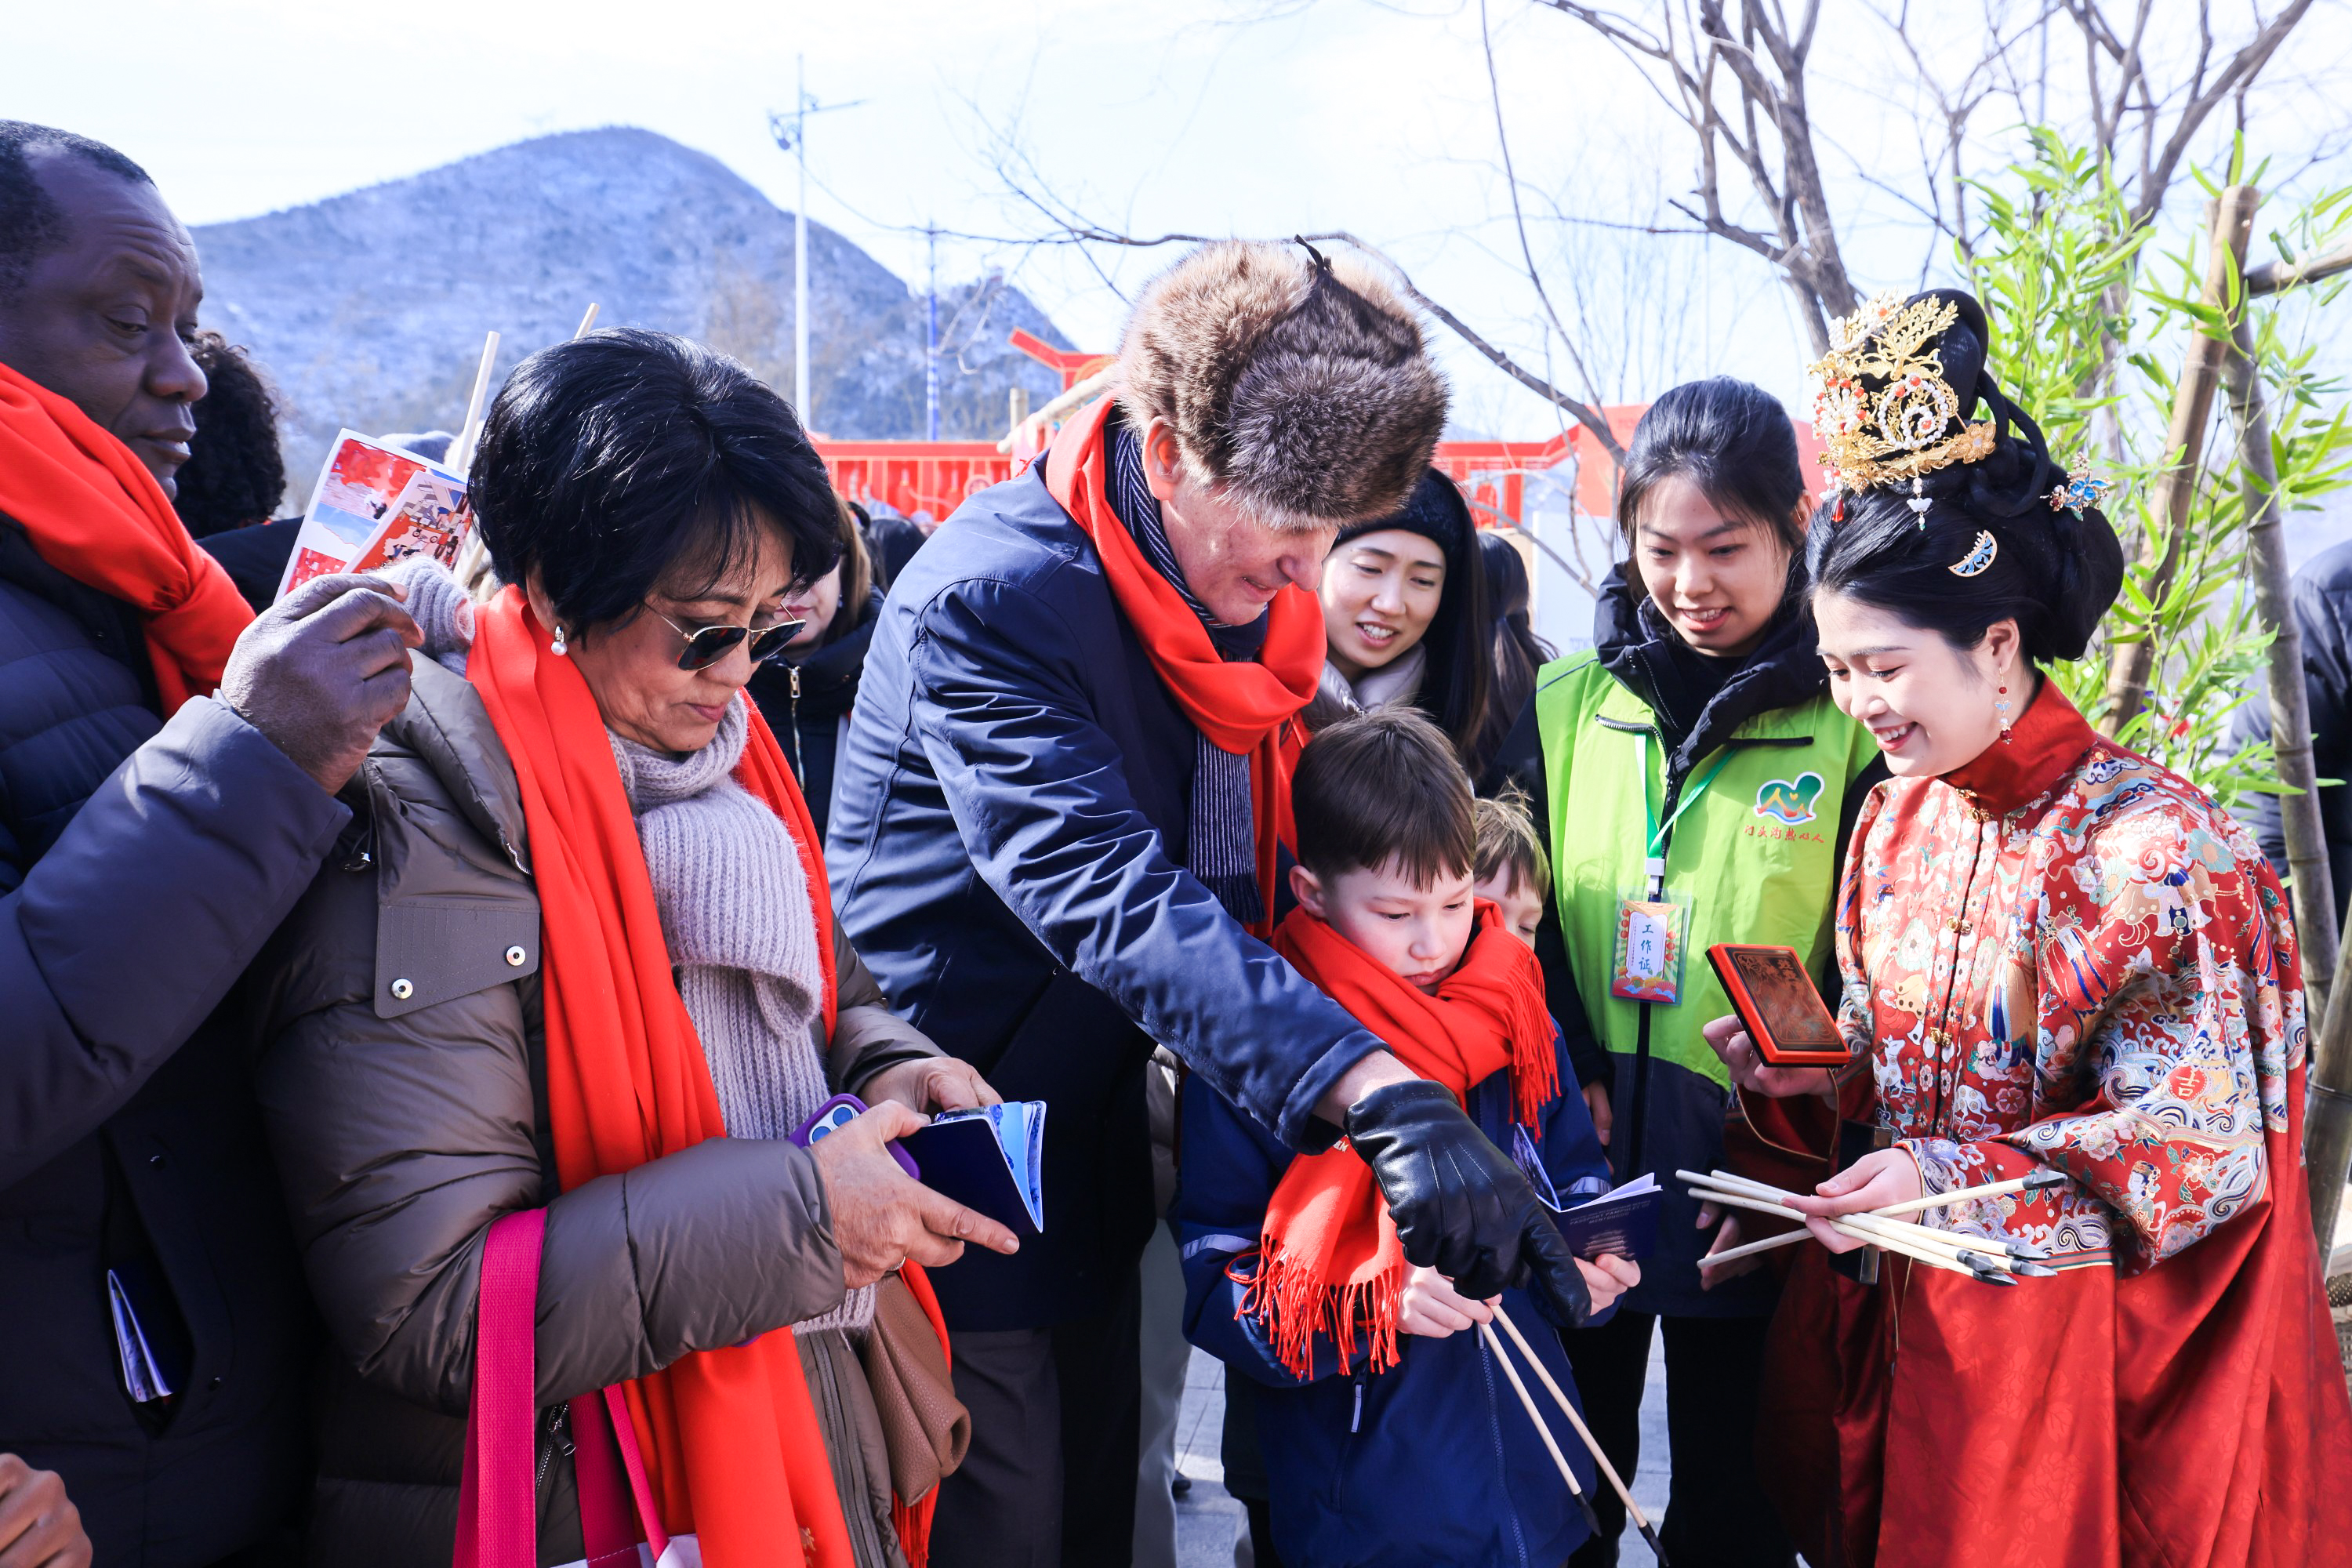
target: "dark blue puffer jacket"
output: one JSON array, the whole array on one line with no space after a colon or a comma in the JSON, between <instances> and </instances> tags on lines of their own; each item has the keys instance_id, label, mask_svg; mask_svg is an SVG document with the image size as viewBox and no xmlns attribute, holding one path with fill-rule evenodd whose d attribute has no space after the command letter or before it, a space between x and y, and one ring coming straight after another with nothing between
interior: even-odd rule
<instances>
[{"instance_id":1,"label":"dark blue puffer jacket","mask_svg":"<svg viewBox=\"0 0 2352 1568\"><path fill-rule=\"evenodd\" d=\"M206 697L163 721L136 614L42 563L17 525L0 518L0 1448L61 1473L102 1564L172 1568L217 1563L285 1521L307 1479L300 1380L310 1316L247 1080L247 1057L223 995L307 886L351 815L240 717ZM105 1284L107 1268L135 1260L160 1277L194 1351L187 1378L169 1410L136 1409L122 1392Z\"/></svg>"},{"instance_id":2,"label":"dark blue puffer jacket","mask_svg":"<svg viewBox=\"0 0 2352 1568\"><path fill-rule=\"evenodd\" d=\"M1156 1039L1293 1146L1329 1142L1312 1107L1378 1040L1231 919L1185 867L1187 808L1198 733L1167 692L1114 600L1093 545L1046 489L1041 464L969 500L909 562L880 610L835 786L827 857L837 914L895 1007L946 1050L978 1065L1006 1097L1046 1100L1045 1233L1012 1258L974 1251L933 1279L948 1323L964 1331L1033 1328L1102 1310L1132 1272L1153 1220L1142 1070Z\"/></svg>"},{"instance_id":3,"label":"dark blue puffer jacket","mask_svg":"<svg viewBox=\"0 0 2352 1568\"><path fill-rule=\"evenodd\" d=\"M1281 1363L1255 1321L1237 1312L1267 1205L1292 1154L1193 1077L1182 1098L1179 1191L1170 1217L1184 1258L1187 1337L1260 1386L1255 1403L1276 1551L1292 1568L1421 1568L1436 1563L1555 1568L1585 1539L1588 1528L1518 1400L1475 1331L1436 1339L1401 1335L1399 1364L1374 1376L1344 1367L1328 1335L1315 1344L1315 1381L1302 1383ZM1559 1068L1566 1089L1545 1111L1538 1147L1558 1190L1605 1191L1609 1169L1563 1049ZM1529 1291L1505 1290L1502 1304L1560 1387L1581 1405L1555 1328ZM1499 1072L1472 1089L1466 1109L1498 1147L1512 1147L1509 1076ZM1514 1363L1589 1494L1597 1481L1589 1454L1512 1346Z\"/></svg>"}]
</instances>

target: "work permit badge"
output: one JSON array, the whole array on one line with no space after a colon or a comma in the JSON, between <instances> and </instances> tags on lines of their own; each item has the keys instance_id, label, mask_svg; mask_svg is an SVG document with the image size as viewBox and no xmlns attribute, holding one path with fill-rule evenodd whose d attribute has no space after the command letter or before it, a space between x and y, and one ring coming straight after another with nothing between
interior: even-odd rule
<instances>
[{"instance_id":1,"label":"work permit badge","mask_svg":"<svg viewBox=\"0 0 2352 1568\"><path fill-rule=\"evenodd\" d=\"M1678 1005L1682 987L1690 905L1665 894L1654 882L1643 894L1620 894L1609 994L1621 999L1666 1005Z\"/></svg>"}]
</instances>

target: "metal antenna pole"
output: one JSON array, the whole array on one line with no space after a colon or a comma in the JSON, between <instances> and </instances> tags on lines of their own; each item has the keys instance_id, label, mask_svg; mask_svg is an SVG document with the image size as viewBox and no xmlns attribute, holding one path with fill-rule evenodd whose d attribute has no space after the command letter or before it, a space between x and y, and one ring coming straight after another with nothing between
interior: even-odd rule
<instances>
[{"instance_id":1,"label":"metal antenna pole","mask_svg":"<svg viewBox=\"0 0 2352 1568\"><path fill-rule=\"evenodd\" d=\"M820 105L805 89L805 55L796 55L795 97L790 111L771 111L768 116L769 132L779 147L795 155L799 185L793 216L794 252L794 407L804 426L811 425L809 278L807 206L808 188L806 121L810 115L858 106L867 100Z\"/></svg>"},{"instance_id":2,"label":"metal antenna pole","mask_svg":"<svg viewBox=\"0 0 2352 1568\"><path fill-rule=\"evenodd\" d=\"M809 103L805 84L804 56L796 55L796 78L793 136L798 168L798 189L794 215L794 408L804 427L811 423L810 390L807 238L807 172L805 117Z\"/></svg>"},{"instance_id":3,"label":"metal antenna pole","mask_svg":"<svg viewBox=\"0 0 2352 1568\"><path fill-rule=\"evenodd\" d=\"M940 439L938 351L937 231L935 224L927 227L929 248L929 269L926 312L926 438L933 443Z\"/></svg>"}]
</instances>

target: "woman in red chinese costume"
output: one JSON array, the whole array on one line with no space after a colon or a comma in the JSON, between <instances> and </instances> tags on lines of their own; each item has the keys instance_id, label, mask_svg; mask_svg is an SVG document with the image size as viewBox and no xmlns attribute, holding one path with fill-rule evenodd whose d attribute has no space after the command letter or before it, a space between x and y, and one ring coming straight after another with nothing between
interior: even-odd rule
<instances>
[{"instance_id":1,"label":"woman in red chinese costume","mask_svg":"<svg viewBox=\"0 0 2352 1568\"><path fill-rule=\"evenodd\" d=\"M1883 1255L1868 1285L1843 1253L1858 1244L1815 1220L1776 1320L1760 1451L1790 1529L1816 1568L2294 1564L2352 1560L2352 1412L2326 1316L2299 1151L2307 1028L2287 900L2251 836L2191 784L2096 734L2039 666L2079 657L2121 584L2121 548L2096 504L2102 486L2058 470L2037 428L1984 372L1987 321L1973 298L1940 292L1874 302L1834 333L1814 414L1837 480L1808 541L1814 614L1838 706L1874 732L1894 775L1862 808L1840 898L1837 936L1852 1069L1766 1068L1733 1019L1708 1026L1783 1185L1819 1186L1800 1205L1824 1217L2050 1170L2068 1179L2053 1187L1926 1211L1920 1222L2047 1247L2057 1273L2001 1289ZM1832 1176L1841 1116L1892 1140Z\"/></svg>"}]
</instances>

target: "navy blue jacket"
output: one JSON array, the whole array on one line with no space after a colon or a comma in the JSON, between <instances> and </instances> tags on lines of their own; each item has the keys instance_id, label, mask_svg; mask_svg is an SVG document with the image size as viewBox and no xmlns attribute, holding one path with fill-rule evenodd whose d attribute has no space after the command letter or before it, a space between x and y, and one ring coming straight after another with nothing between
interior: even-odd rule
<instances>
[{"instance_id":1,"label":"navy blue jacket","mask_svg":"<svg viewBox=\"0 0 2352 1568\"><path fill-rule=\"evenodd\" d=\"M974 1252L933 1277L949 1323L969 1331L1036 1327L1106 1309L1139 1258L1152 1214L1142 1069L1156 1039L1292 1146L1322 1145L1335 1134L1311 1110L1339 1076L1380 1042L1230 918L1185 867L1187 805L1198 733L1167 692L1115 602L1093 545L1046 490L1041 465L969 500L908 563L880 611L836 784L827 857L837 913L895 1007L948 1051L975 1063L1007 1097L1046 1100L1045 1235L1012 1258Z\"/></svg>"},{"instance_id":2,"label":"navy blue jacket","mask_svg":"<svg viewBox=\"0 0 2352 1568\"><path fill-rule=\"evenodd\" d=\"M201 697L162 721L137 615L39 561L21 529L0 518L0 1448L61 1473L102 1563L156 1568L214 1563L285 1521L307 1479L300 1392L310 1311L252 1101L234 1007L215 1007L312 879L351 815L263 736L221 703ZM160 1274L193 1345L191 1373L167 1413L134 1408L122 1391L106 1293L106 1269L131 1260Z\"/></svg>"},{"instance_id":3,"label":"navy blue jacket","mask_svg":"<svg viewBox=\"0 0 2352 1568\"><path fill-rule=\"evenodd\" d=\"M1182 1098L1179 1190L1171 1216L1184 1259L1187 1338L1262 1387L1255 1403L1277 1551L1283 1562L1302 1568L1417 1568L1435 1563L1554 1568L1581 1542L1588 1529L1522 1406L1475 1330L1436 1339L1400 1334L1398 1365L1371 1376L1344 1363L1328 1335L1316 1341L1313 1381L1299 1380L1278 1360L1257 1321L1238 1310L1267 1205L1293 1155L1193 1077ZM1545 1110L1538 1149L1559 1192L1606 1190L1608 1165L1562 1048L1559 1080L1570 1088ZM1502 1304L1560 1387L1582 1405L1555 1329L1530 1291L1506 1289ZM1498 1147L1512 1147L1509 1075L1498 1072L1473 1088L1466 1109ZM1588 1493L1596 1479L1588 1452L1512 1346L1513 1363Z\"/></svg>"}]
</instances>

